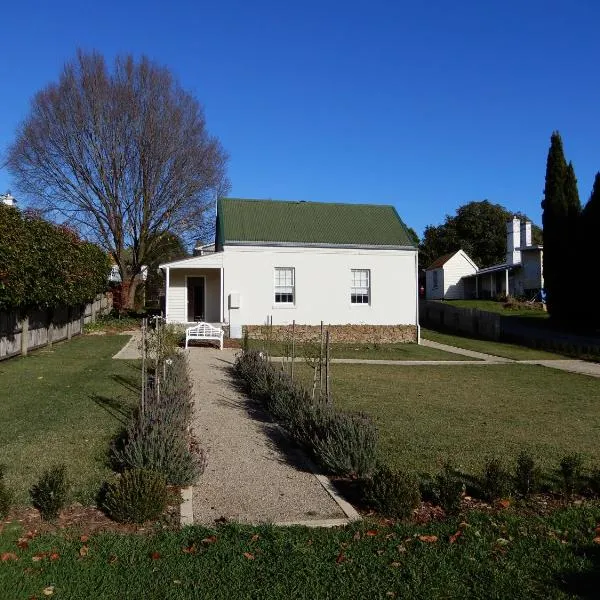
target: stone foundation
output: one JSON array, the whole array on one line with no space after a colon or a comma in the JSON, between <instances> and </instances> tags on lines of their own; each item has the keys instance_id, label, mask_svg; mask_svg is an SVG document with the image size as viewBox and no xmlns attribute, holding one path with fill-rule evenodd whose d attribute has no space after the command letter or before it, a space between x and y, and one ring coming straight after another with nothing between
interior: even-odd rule
<instances>
[{"instance_id":1,"label":"stone foundation","mask_svg":"<svg viewBox=\"0 0 600 600\"><path fill-rule=\"evenodd\" d=\"M331 343L361 343L378 344L401 343L413 343L417 341L417 327L412 325L324 325L324 331L329 330ZM292 326L275 325L271 327L264 325L249 325L244 327L250 338L259 339L267 339L270 329L273 341L291 340ZM320 340L320 326L295 324L295 338L297 342L314 342Z\"/></svg>"}]
</instances>

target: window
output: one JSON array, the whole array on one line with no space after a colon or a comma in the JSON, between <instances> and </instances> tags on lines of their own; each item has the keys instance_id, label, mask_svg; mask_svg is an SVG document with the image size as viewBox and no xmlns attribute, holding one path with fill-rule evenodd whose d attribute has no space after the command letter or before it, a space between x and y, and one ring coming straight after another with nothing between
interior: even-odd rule
<instances>
[{"instance_id":1,"label":"window","mask_svg":"<svg viewBox=\"0 0 600 600\"><path fill-rule=\"evenodd\" d=\"M276 267L274 271L274 281L275 303L278 304L293 304L295 296L295 279L294 268L284 267Z\"/></svg>"},{"instance_id":2,"label":"window","mask_svg":"<svg viewBox=\"0 0 600 600\"><path fill-rule=\"evenodd\" d=\"M437 288L438 286L438 272L439 271L435 270L433 272L433 288Z\"/></svg>"},{"instance_id":3,"label":"window","mask_svg":"<svg viewBox=\"0 0 600 600\"><path fill-rule=\"evenodd\" d=\"M352 269L352 275L351 300L351 304L369 304L370 300L370 270L366 269Z\"/></svg>"}]
</instances>

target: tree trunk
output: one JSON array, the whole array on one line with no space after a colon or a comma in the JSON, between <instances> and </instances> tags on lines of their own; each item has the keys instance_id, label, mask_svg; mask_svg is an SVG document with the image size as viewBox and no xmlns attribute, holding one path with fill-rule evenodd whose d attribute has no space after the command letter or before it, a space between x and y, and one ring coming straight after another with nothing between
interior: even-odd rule
<instances>
[{"instance_id":1,"label":"tree trunk","mask_svg":"<svg viewBox=\"0 0 600 600\"><path fill-rule=\"evenodd\" d=\"M131 310L135 310L135 301L136 291L141 282L139 277L135 276L126 281L126 289L124 286L123 292L124 308Z\"/></svg>"}]
</instances>

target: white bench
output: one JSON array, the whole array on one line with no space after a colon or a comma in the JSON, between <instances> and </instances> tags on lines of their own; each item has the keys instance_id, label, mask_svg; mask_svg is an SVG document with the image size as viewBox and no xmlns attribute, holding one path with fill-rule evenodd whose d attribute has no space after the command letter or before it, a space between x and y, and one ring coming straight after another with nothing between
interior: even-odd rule
<instances>
[{"instance_id":1,"label":"white bench","mask_svg":"<svg viewBox=\"0 0 600 600\"><path fill-rule=\"evenodd\" d=\"M219 348L223 350L223 337L224 333L222 329L218 327L215 327L205 322L200 322L196 325L186 329L186 336L185 347L187 350L189 341L198 340L204 341L207 340L214 340L219 342Z\"/></svg>"}]
</instances>

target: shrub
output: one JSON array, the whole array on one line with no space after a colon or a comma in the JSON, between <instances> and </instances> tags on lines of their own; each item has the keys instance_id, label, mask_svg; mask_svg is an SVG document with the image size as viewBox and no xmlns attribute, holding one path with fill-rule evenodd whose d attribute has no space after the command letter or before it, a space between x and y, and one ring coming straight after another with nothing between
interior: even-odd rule
<instances>
[{"instance_id":1,"label":"shrub","mask_svg":"<svg viewBox=\"0 0 600 600\"><path fill-rule=\"evenodd\" d=\"M420 495L417 483L414 477L402 471L394 470L384 465L378 465L371 477L364 480L363 485L363 496L366 504L386 516L400 518L408 518L412 513L413 509L419 505Z\"/></svg>"},{"instance_id":2,"label":"shrub","mask_svg":"<svg viewBox=\"0 0 600 600\"><path fill-rule=\"evenodd\" d=\"M433 491L435 500L437 504L442 507L447 514L456 514L460 511L462 498L464 487L464 483L459 475L456 471L450 464L445 464L441 472L435 478L433 484Z\"/></svg>"},{"instance_id":3,"label":"shrub","mask_svg":"<svg viewBox=\"0 0 600 600\"><path fill-rule=\"evenodd\" d=\"M483 476L481 482L481 486L483 497L488 501L492 501L501 498L510 491L510 477L508 473L504 468L501 462L498 458L490 458L485 462Z\"/></svg>"},{"instance_id":4,"label":"shrub","mask_svg":"<svg viewBox=\"0 0 600 600\"><path fill-rule=\"evenodd\" d=\"M316 459L322 466L335 475L363 477L370 475L373 471L375 466L377 453L377 431L373 422L366 414L353 414L337 412L332 414L326 422L324 430L312 440L311 449Z\"/></svg>"},{"instance_id":5,"label":"shrub","mask_svg":"<svg viewBox=\"0 0 600 600\"><path fill-rule=\"evenodd\" d=\"M562 486L564 494L569 497L580 490L582 486L582 474L583 460L581 455L577 453L564 456L560 462L560 474L562 478Z\"/></svg>"},{"instance_id":6,"label":"shrub","mask_svg":"<svg viewBox=\"0 0 600 600\"><path fill-rule=\"evenodd\" d=\"M123 523L135 523L139 524L158 518L165 510L168 500L168 492L164 476L159 473L142 469L134 469L125 472L118 477L116 481L106 486L103 507L107 514L116 521Z\"/></svg>"},{"instance_id":7,"label":"shrub","mask_svg":"<svg viewBox=\"0 0 600 600\"><path fill-rule=\"evenodd\" d=\"M6 486L4 479L4 465L0 465L0 520L5 519L8 514L11 505L12 499L12 495Z\"/></svg>"},{"instance_id":8,"label":"shrub","mask_svg":"<svg viewBox=\"0 0 600 600\"><path fill-rule=\"evenodd\" d=\"M536 492L539 486L539 471L536 467L533 457L529 454L523 451L522 451L517 458L514 480L516 491L524 497Z\"/></svg>"},{"instance_id":9,"label":"shrub","mask_svg":"<svg viewBox=\"0 0 600 600\"><path fill-rule=\"evenodd\" d=\"M38 509L41 515L44 520L53 520L57 518L60 510L65 506L69 487L66 475L66 469L64 465L58 465L49 470L45 471L38 482L31 488L30 494L34 507Z\"/></svg>"},{"instance_id":10,"label":"shrub","mask_svg":"<svg viewBox=\"0 0 600 600\"><path fill-rule=\"evenodd\" d=\"M589 492L594 496L600 496L600 468L597 467L592 470L588 480L588 484Z\"/></svg>"}]
</instances>

